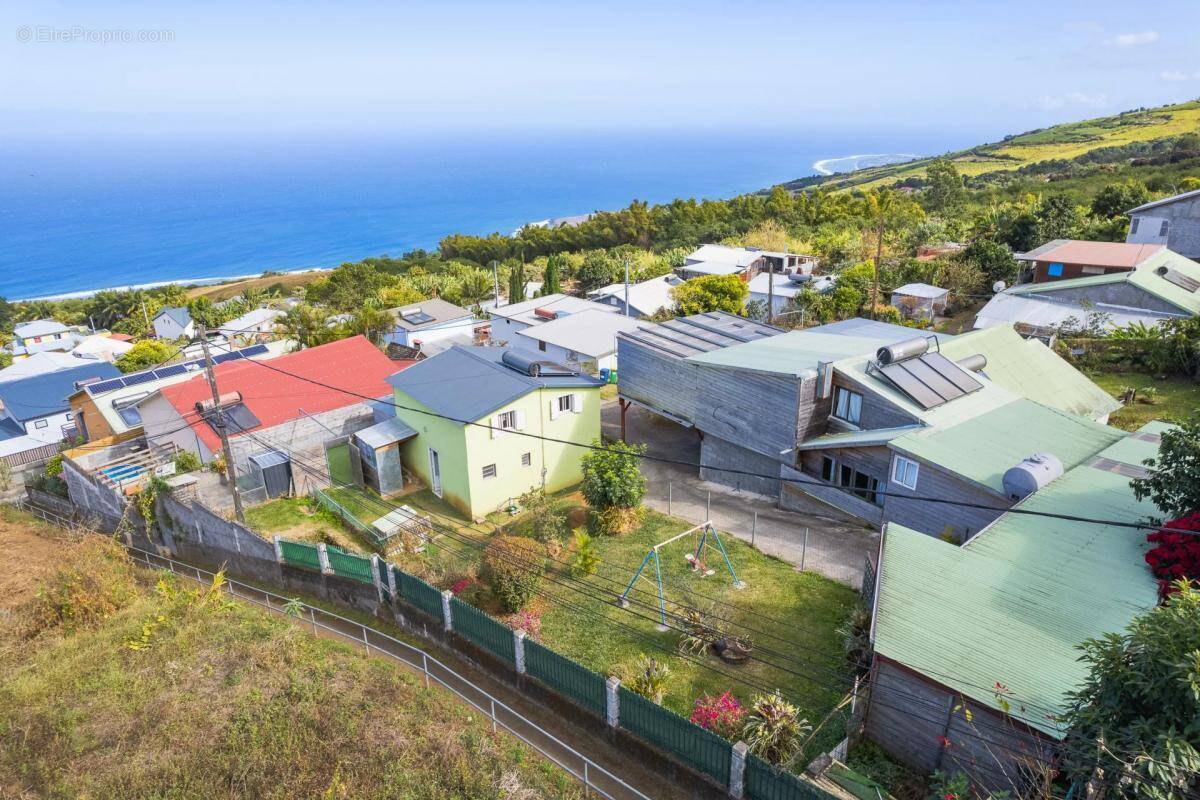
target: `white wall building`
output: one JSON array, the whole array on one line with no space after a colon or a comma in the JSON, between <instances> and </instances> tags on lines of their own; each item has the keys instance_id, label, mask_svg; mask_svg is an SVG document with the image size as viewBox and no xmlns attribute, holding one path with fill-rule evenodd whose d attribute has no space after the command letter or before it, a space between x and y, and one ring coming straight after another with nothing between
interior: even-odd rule
<instances>
[{"instance_id":1,"label":"white wall building","mask_svg":"<svg viewBox=\"0 0 1200 800\"><path fill-rule=\"evenodd\" d=\"M195 334L195 326L187 307L163 307L152 321L156 338L173 341L180 338L192 339Z\"/></svg>"},{"instance_id":2,"label":"white wall building","mask_svg":"<svg viewBox=\"0 0 1200 800\"><path fill-rule=\"evenodd\" d=\"M637 329L641 323L632 317L590 309L542 324L525 328L517 333L511 344L515 348L536 352L548 360L578 369L582 372L594 374L601 369L613 369L617 368L616 339L618 333Z\"/></svg>"},{"instance_id":3,"label":"white wall building","mask_svg":"<svg viewBox=\"0 0 1200 800\"><path fill-rule=\"evenodd\" d=\"M455 344L472 345L474 341L476 328L487 324L476 320L470 311L439 298L432 298L391 310L397 325L385 338L386 342L412 348L427 356L435 354Z\"/></svg>"},{"instance_id":4,"label":"white wall building","mask_svg":"<svg viewBox=\"0 0 1200 800\"><path fill-rule=\"evenodd\" d=\"M491 339L497 343L506 344L513 342L517 333L531 326L542 325L567 316L591 309L614 314L618 313L618 309L612 306L562 294L553 294L514 304L486 308L491 322Z\"/></svg>"}]
</instances>

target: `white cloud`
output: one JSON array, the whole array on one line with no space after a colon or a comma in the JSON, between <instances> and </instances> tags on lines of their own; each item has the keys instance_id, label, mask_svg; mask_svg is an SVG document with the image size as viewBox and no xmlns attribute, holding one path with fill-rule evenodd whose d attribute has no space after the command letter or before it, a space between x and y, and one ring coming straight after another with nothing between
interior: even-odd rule
<instances>
[{"instance_id":1,"label":"white cloud","mask_svg":"<svg viewBox=\"0 0 1200 800\"><path fill-rule=\"evenodd\" d=\"M1038 98L1037 105L1044 110L1054 110L1063 108L1067 106L1102 107L1109 104L1108 95L1103 93L1092 94L1076 91L1072 91L1059 95L1044 95Z\"/></svg>"},{"instance_id":2,"label":"white cloud","mask_svg":"<svg viewBox=\"0 0 1200 800\"><path fill-rule=\"evenodd\" d=\"M1158 41L1161 35L1156 31L1145 31L1139 32L1119 34L1106 42L1117 47L1125 48L1151 44Z\"/></svg>"},{"instance_id":3,"label":"white cloud","mask_svg":"<svg viewBox=\"0 0 1200 800\"><path fill-rule=\"evenodd\" d=\"M1162 72L1160 76L1163 81L1172 82L1183 82L1200 80L1200 70L1192 72L1188 72L1176 69L1169 69Z\"/></svg>"}]
</instances>

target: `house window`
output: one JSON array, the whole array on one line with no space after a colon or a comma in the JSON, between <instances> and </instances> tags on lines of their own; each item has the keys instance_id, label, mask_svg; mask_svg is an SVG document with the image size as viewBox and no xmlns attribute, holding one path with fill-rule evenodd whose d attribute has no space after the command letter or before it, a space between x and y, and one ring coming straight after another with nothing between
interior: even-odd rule
<instances>
[{"instance_id":1,"label":"house window","mask_svg":"<svg viewBox=\"0 0 1200 800\"><path fill-rule=\"evenodd\" d=\"M918 462L901 456L896 456L893 464L892 475L892 481L910 489L916 490L919 467Z\"/></svg>"},{"instance_id":2,"label":"house window","mask_svg":"<svg viewBox=\"0 0 1200 800\"><path fill-rule=\"evenodd\" d=\"M1083 266L1080 270L1081 274L1086 275L1100 275L1105 274L1105 269L1101 267L1087 266Z\"/></svg>"},{"instance_id":3,"label":"house window","mask_svg":"<svg viewBox=\"0 0 1200 800\"><path fill-rule=\"evenodd\" d=\"M1137 234L1140 220L1139 218L1133 218L1131 222L1130 234Z\"/></svg>"},{"instance_id":4,"label":"house window","mask_svg":"<svg viewBox=\"0 0 1200 800\"><path fill-rule=\"evenodd\" d=\"M836 387L835 392L833 411L833 416L837 418L856 425L860 423L861 415L862 395L840 387Z\"/></svg>"},{"instance_id":5,"label":"house window","mask_svg":"<svg viewBox=\"0 0 1200 800\"><path fill-rule=\"evenodd\" d=\"M43 419L35 421L34 425L35 429L43 429L48 427L48 420Z\"/></svg>"},{"instance_id":6,"label":"house window","mask_svg":"<svg viewBox=\"0 0 1200 800\"><path fill-rule=\"evenodd\" d=\"M545 341L539 341L538 343L539 351L545 352L547 350L547 346Z\"/></svg>"},{"instance_id":7,"label":"house window","mask_svg":"<svg viewBox=\"0 0 1200 800\"><path fill-rule=\"evenodd\" d=\"M1064 268L1062 263L1050 263L1047 268L1047 274L1052 277L1062 277Z\"/></svg>"},{"instance_id":8,"label":"house window","mask_svg":"<svg viewBox=\"0 0 1200 800\"><path fill-rule=\"evenodd\" d=\"M826 480L831 480L834 484L871 503L877 505L881 504L881 499L878 494L883 488L879 480L848 465L835 463L833 459L827 458L822 463L823 478L828 473L831 477Z\"/></svg>"},{"instance_id":9,"label":"house window","mask_svg":"<svg viewBox=\"0 0 1200 800\"><path fill-rule=\"evenodd\" d=\"M1169 225L1169 220L1163 220L1161 224L1159 236L1161 237L1165 237L1168 235Z\"/></svg>"},{"instance_id":10,"label":"house window","mask_svg":"<svg viewBox=\"0 0 1200 800\"><path fill-rule=\"evenodd\" d=\"M521 466L531 466L531 452L525 452L521 457Z\"/></svg>"},{"instance_id":11,"label":"house window","mask_svg":"<svg viewBox=\"0 0 1200 800\"><path fill-rule=\"evenodd\" d=\"M822 458L821 472L820 477L827 482L834 482L837 470L837 463L832 457L826 456Z\"/></svg>"},{"instance_id":12,"label":"house window","mask_svg":"<svg viewBox=\"0 0 1200 800\"><path fill-rule=\"evenodd\" d=\"M557 406L559 414L573 411L573 395L567 394L569 395L562 395L557 398Z\"/></svg>"},{"instance_id":13,"label":"house window","mask_svg":"<svg viewBox=\"0 0 1200 800\"><path fill-rule=\"evenodd\" d=\"M495 478L497 474L497 469L495 464L492 464L482 467L482 476L484 479Z\"/></svg>"},{"instance_id":14,"label":"house window","mask_svg":"<svg viewBox=\"0 0 1200 800\"><path fill-rule=\"evenodd\" d=\"M501 413L497 417L497 427L504 430L517 429L517 412L514 410Z\"/></svg>"}]
</instances>

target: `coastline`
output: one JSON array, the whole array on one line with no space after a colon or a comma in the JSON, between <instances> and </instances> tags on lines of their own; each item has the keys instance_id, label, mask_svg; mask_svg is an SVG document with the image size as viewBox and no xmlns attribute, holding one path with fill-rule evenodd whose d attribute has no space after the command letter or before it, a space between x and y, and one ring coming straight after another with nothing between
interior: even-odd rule
<instances>
[{"instance_id":1,"label":"coastline","mask_svg":"<svg viewBox=\"0 0 1200 800\"><path fill-rule=\"evenodd\" d=\"M924 157L916 154L898 153L880 153L876 154L856 154L847 156L823 159L813 162L812 167L818 175L827 176L852 172L863 169L900 163ZM839 162L849 162L850 166L846 169L832 168ZM870 163L861 163L865 161L870 161Z\"/></svg>"}]
</instances>

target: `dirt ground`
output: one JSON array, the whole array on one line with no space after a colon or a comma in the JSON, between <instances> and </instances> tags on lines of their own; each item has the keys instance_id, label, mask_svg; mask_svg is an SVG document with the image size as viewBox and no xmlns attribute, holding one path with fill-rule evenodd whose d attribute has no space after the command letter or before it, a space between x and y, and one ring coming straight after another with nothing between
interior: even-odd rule
<instances>
[{"instance_id":1,"label":"dirt ground","mask_svg":"<svg viewBox=\"0 0 1200 800\"><path fill-rule=\"evenodd\" d=\"M55 568L57 562L54 557L61 547L60 540L64 532L43 523L20 520L5 510L0 510L0 551L9 554L4 571L0 569L0 609L10 611L33 595L39 585Z\"/></svg>"},{"instance_id":2,"label":"dirt ground","mask_svg":"<svg viewBox=\"0 0 1200 800\"><path fill-rule=\"evenodd\" d=\"M289 290L312 282L327 275L328 271L312 271L302 273L282 274L248 279L227 283L194 287L187 292L189 299L205 296L215 302L235 297L248 288L266 289L280 283Z\"/></svg>"}]
</instances>

